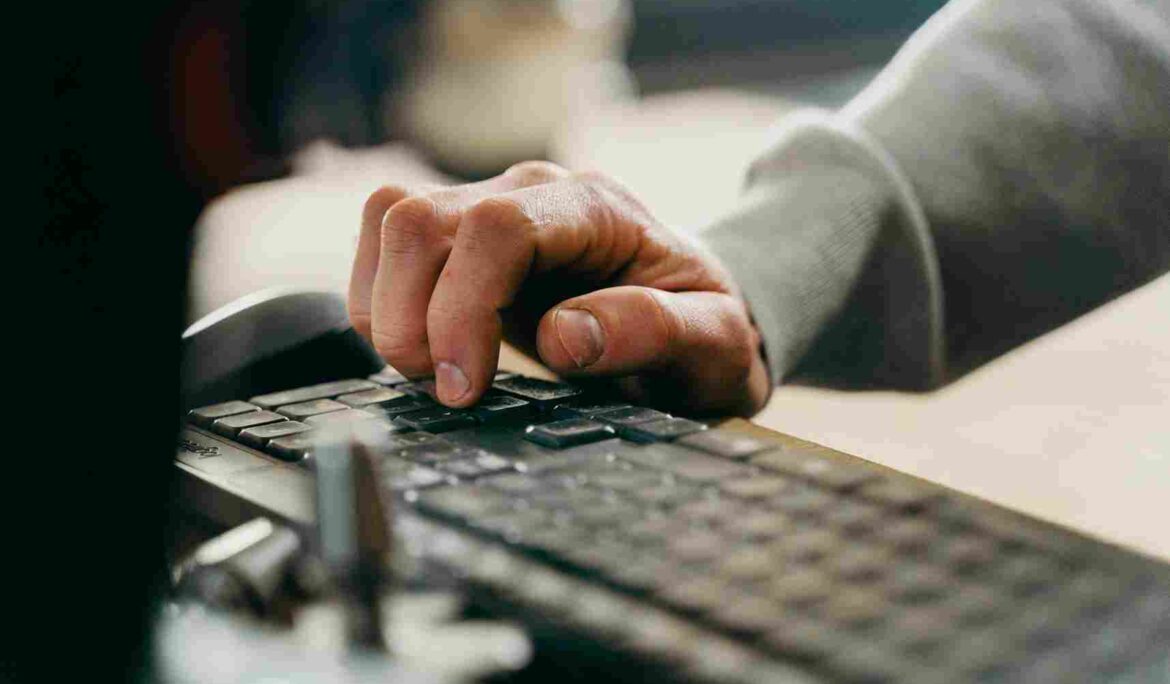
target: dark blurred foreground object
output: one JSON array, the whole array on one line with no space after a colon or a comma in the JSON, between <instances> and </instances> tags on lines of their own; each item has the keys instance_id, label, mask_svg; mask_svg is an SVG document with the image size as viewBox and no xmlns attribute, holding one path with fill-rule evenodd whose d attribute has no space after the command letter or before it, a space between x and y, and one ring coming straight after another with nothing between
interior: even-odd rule
<instances>
[{"instance_id":1,"label":"dark blurred foreground object","mask_svg":"<svg viewBox=\"0 0 1170 684\"><path fill-rule=\"evenodd\" d=\"M19 187L13 190L13 215L22 217L17 237L32 233L33 259L18 259L20 281L12 319L28 327L12 357L37 377L25 398L34 406L59 406L59 388L82 385L94 393L87 408L70 415L68 433L88 455L63 462L54 454L16 459L10 481L52 485L54 505L42 501L39 487L24 490L39 500L7 497L4 504L17 507L7 519L28 519L28 511L51 509L67 522L61 535L47 534L48 524L18 525L16 545L38 561L14 566L13 586L28 587L10 622L21 626L0 655L0 679L68 681L78 668L95 681L131 681L150 676L147 628L166 577L164 542L168 536L172 465L156 456L172 446L180 413L178 336L183 327L190 228L205 200L248 177L279 175L282 155L309 133L304 126L280 127L288 112L319 96L289 96L299 76L330 66L365 78L346 88L356 114L336 138L355 144L380 138L371 121L368 94L386 88L382 72L356 51L379 48L371 33L398 24L389 16L409 16L408 3L218 2L150 3L121 11L102 4L56 5L36 2L19 7L16 24L35 41L18 41L17 72L30 86L21 89L12 134ZM346 44L335 29L312 50L296 50L297 31L317 20L355 29L365 39ZM30 410L28 429L36 435L63 435L61 416ZM133 413L135 440L112 445L96 436ZM86 638L56 638L65 615L77 615ZM365 23L366 12L385 13L387 20ZM355 52L339 62L330 56L344 47Z\"/></svg>"}]
</instances>

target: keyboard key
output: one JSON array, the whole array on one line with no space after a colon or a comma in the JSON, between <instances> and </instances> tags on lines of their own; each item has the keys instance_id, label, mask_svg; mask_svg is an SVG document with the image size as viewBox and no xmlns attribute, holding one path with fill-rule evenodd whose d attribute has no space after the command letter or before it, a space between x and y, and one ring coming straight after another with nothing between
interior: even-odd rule
<instances>
[{"instance_id":1,"label":"keyboard key","mask_svg":"<svg viewBox=\"0 0 1170 684\"><path fill-rule=\"evenodd\" d=\"M698 432L706 430L708 426L699 422L682 418L671 417L663 419L622 427L620 431L622 438L641 443L668 441Z\"/></svg>"},{"instance_id":2,"label":"keyboard key","mask_svg":"<svg viewBox=\"0 0 1170 684\"><path fill-rule=\"evenodd\" d=\"M743 460L753 455L772 448L773 445L746 435L724 430L706 430L682 437L676 443L683 446L726 458L734 460Z\"/></svg>"},{"instance_id":3,"label":"keyboard key","mask_svg":"<svg viewBox=\"0 0 1170 684\"><path fill-rule=\"evenodd\" d=\"M879 538L901 553L917 553L922 551L938 540L938 531L935 525L920 518L903 518L881 526L877 531Z\"/></svg>"},{"instance_id":4,"label":"keyboard key","mask_svg":"<svg viewBox=\"0 0 1170 684\"><path fill-rule=\"evenodd\" d=\"M786 561L797 563L811 563L819 561L837 552L845 540L828 530L820 529L807 529L798 533L786 536L774 543L772 547L777 553L781 554Z\"/></svg>"},{"instance_id":5,"label":"keyboard key","mask_svg":"<svg viewBox=\"0 0 1170 684\"><path fill-rule=\"evenodd\" d=\"M780 512L766 511L754 511L740 517L728 519L724 529L729 533L753 540L759 541L778 537L792 531L792 522Z\"/></svg>"},{"instance_id":6,"label":"keyboard key","mask_svg":"<svg viewBox=\"0 0 1170 684\"><path fill-rule=\"evenodd\" d=\"M473 448L454 444L441 440L436 440L427 443L411 445L395 449L392 453L395 457L421 464L430 465L445 461L468 457L478 450Z\"/></svg>"},{"instance_id":7,"label":"keyboard key","mask_svg":"<svg viewBox=\"0 0 1170 684\"><path fill-rule=\"evenodd\" d=\"M435 466L443 471L461 478L470 479L512 470L513 466L511 462L501 457L483 450L475 450L475 455L469 458L464 457L454 460L440 461Z\"/></svg>"},{"instance_id":8,"label":"keyboard key","mask_svg":"<svg viewBox=\"0 0 1170 684\"><path fill-rule=\"evenodd\" d=\"M391 366L386 366L382 371L368 376L368 380L377 383L381 385L392 386L408 382L406 377Z\"/></svg>"},{"instance_id":9,"label":"keyboard key","mask_svg":"<svg viewBox=\"0 0 1170 684\"><path fill-rule=\"evenodd\" d=\"M309 401L282 406L278 408L277 412L294 420L303 420L309 417L330 412L347 410L347 406L331 399L317 399Z\"/></svg>"},{"instance_id":10,"label":"keyboard key","mask_svg":"<svg viewBox=\"0 0 1170 684\"><path fill-rule=\"evenodd\" d=\"M258 449L263 449L271 439L297 434L311 430L311 426L295 421L281 421L242 430L238 436L239 441Z\"/></svg>"},{"instance_id":11,"label":"keyboard key","mask_svg":"<svg viewBox=\"0 0 1170 684\"><path fill-rule=\"evenodd\" d=\"M715 570L717 574L734 582L747 582L772 576L782 567L777 558L762 547L756 546L745 546L740 548L723 558Z\"/></svg>"},{"instance_id":12,"label":"keyboard key","mask_svg":"<svg viewBox=\"0 0 1170 684\"><path fill-rule=\"evenodd\" d=\"M923 565L899 566L886 586L887 592L897 601L908 604L918 604L938 600L954 588L955 584L949 575L933 567Z\"/></svg>"},{"instance_id":13,"label":"keyboard key","mask_svg":"<svg viewBox=\"0 0 1170 684\"><path fill-rule=\"evenodd\" d=\"M774 601L791 607L804 608L821 603L829 598L834 592L834 586L830 578L823 574L812 570L801 570L780 575L770 582L767 586L767 594Z\"/></svg>"},{"instance_id":14,"label":"keyboard key","mask_svg":"<svg viewBox=\"0 0 1170 684\"><path fill-rule=\"evenodd\" d=\"M484 397L472 409L479 420L487 424L493 424L525 420L532 416L534 412L534 406L528 401L507 395L493 393Z\"/></svg>"},{"instance_id":15,"label":"keyboard key","mask_svg":"<svg viewBox=\"0 0 1170 684\"><path fill-rule=\"evenodd\" d=\"M742 499L753 500L769 499L783 493L790 485L790 481L781 477L763 474L736 479L723 480L720 484L720 488L723 493Z\"/></svg>"},{"instance_id":16,"label":"keyboard key","mask_svg":"<svg viewBox=\"0 0 1170 684\"><path fill-rule=\"evenodd\" d=\"M553 415L558 418L566 419L571 418L593 418L600 414L630 408L630 404L610 402L599 403L595 402L582 401L568 404L559 404L554 408Z\"/></svg>"},{"instance_id":17,"label":"keyboard key","mask_svg":"<svg viewBox=\"0 0 1170 684\"><path fill-rule=\"evenodd\" d=\"M396 492L428 488L446 482L446 476L435 470L420 466L416 466L404 473L398 473L382 478L383 485Z\"/></svg>"},{"instance_id":18,"label":"keyboard key","mask_svg":"<svg viewBox=\"0 0 1170 684\"><path fill-rule=\"evenodd\" d=\"M541 425L533 425L528 427L525 432L525 439L550 448L558 449L581 444L590 443L614 437L614 430L610 426L587 419L567 419Z\"/></svg>"},{"instance_id":19,"label":"keyboard key","mask_svg":"<svg viewBox=\"0 0 1170 684\"><path fill-rule=\"evenodd\" d=\"M754 596L742 596L733 601L718 607L710 613L710 618L724 628L740 634L755 635L779 629L785 622L783 614L770 602L762 598Z\"/></svg>"},{"instance_id":20,"label":"keyboard key","mask_svg":"<svg viewBox=\"0 0 1170 684\"><path fill-rule=\"evenodd\" d=\"M250 402L267 409L324 398L376 388L376 383L367 380L352 379L326 383L253 397Z\"/></svg>"},{"instance_id":21,"label":"keyboard key","mask_svg":"<svg viewBox=\"0 0 1170 684\"><path fill-rule=\"evenodd\" d=\"M204 427L209 427L218 419L249 412L260 411L259 407L243 401L230 401L191 410L188 415L195 424Z\"/></svg>"},{"instance_id":22,"label":"keyboard key","mask_svg":"<svg viewBox=\"0 0 1170 684\"><path fill-rule=\"evenodd\" d=\"M212 431L225 436L234 438L241 430L270 423L285 421L287 417L268 411L254 411L221 418L213 422L211 426Z\"/></svg>"},{"instance_id":23,"label":"keyboard key","mask_svg":"<svg viewBox=\"0 0 1170 684\"><path fill-rule=\"evenodd\" d=\"M868 483L859 490L863 496L883 504L904 510L919 510L942 497L942 491L937 488L912 481L907 478L897 477L888 477L877 481Z\"/></svg>"},{"instance_id":24,"label":"keyboard key","mask_svg":"<svg viewBox=\"0 0 1170 684\"><path fill-rule=\"evenodd\" d=\"M402 392L384 387L337 396L337 401L348 406L356 408L362 408L371 405L383 403L406 395Z\"/></svg>"},{"instance_id":25,"label":"keyboard key","mask_svg":"<svg viewBox=\"0 0 1170 684\"><path fill-rule=\"evenodd\" d=\"M592 416L594 419L602 421L619 428L669 418L669 414L647 408L637 407L625 407L597 413Z\"/></svg>"},{"instance_id":26,"label":"keyboard key","mask_svg":"<svg viewBox=\"0 0 1170 684\"><path fill-rule=\"evenodd\" d=\"M750 469L739 464L686 449L679 448L668 445L654 445L646 447L625 448L616 455L620 458L648 468L669 473L685 479L700 483L714 483L721 480L744 476L751 473Z\"/></svg>"},{"instance_id":27,"label":"keyboard key","mask_svg":"<svg viewBox=\"0 0 1170 684\"><path fill-rule=\"evenodd\" d=\"M728 603L734 595L725 579L712 576L701 576L690 580L665 586L655 594L661 600L676 609L694 613L708 612Z\"/></svg>"},{"instance_id":28,"label":"keyboard key","mask_svg":"<svg viewBox=\"0 0 1170 684\"><path fill-rule=\"evenodd\" d=\"M882 619L887 607L880 594L870 591L850 588L835 593L823 608L821 614L827 620L835 625L849 629L863 629L874 625Z\"/></svg>"},{"instance_id":29,"label":"keyboard key","mask_svg":"<svg viewBox=\"0 0 1170 684\"><path fill-rule=\"evenodd\" d=\"M417 445L424 444L439 443L448 444L447 440L434 434L419 431L421 432L410 432L394 434L387 444L387 448L394 449L401 449Z\"/></svg>"},{"instance_id":30,"label":"keyboard key","mask_svg":"<svg viewBox=\"0 0 1170 684\"><path fill-rule=\"evenodd\" d=\"M845 548L841 554L831 560L831 571L837 577L849 582L862 583L874 581L886 572L890 564L890 558L880 551L860 546L851 545Z\"/></svg>"},{"instance_id":31,"label":"keyboard key","mask_svg":"<svg viewBox=\"0 0 1170 684\"><path fill-rule=\"evenodd\" d=\"M477 422L475 416L464 409L454 409L441 406L437 406L430 408L424 409L396 415L394 419L398 424L418 430L432 432L445 432L474 426Z\"/></svg>"},{"instance_id":32,"label":"keyboard key","mask_svg":"<svg viewBox=\"0 0 1170 684\"><path fill-rule=\"evenodd\" d=\"M550 407L567 399L582 394L581 390L566 384L519 376L514 376L493 382L493 388L526 400L539 407Z\"/></svg>"},{"instance_id":33,"label":"keyboard key","mask_svg":"<svg viewBox=\"0 0 1170 684\"><path fill-rule=\"evenodd\" d=\"M266 451L272 455L282 460L293 463L301 462L311 457L312 452L318 443L316 437L309 433L301 433L294 435L272 439L267 444Z\"/></svg>"},{"instance_id":34,"label":"keyboard key","mask_svg":"<svg viewBox=\"0 0 1170 684\"><path fill-rule=\"evenodd\" d=\"M456 519L467 520L496 515L509 509L511 504L507 498L498 492L478 486L461 486L450 488L432 490L420 493L416 503L420 509Z\"/></svg>"},{"instance_id":35,"label":"keyboard key","mask_svg":"<svg viewBox=\"0 0 1170 684\"><path fill-rule=\"evenodd\" d=\"M405 395L389 400L364 406L362 410L390 418L405 413L438 406L436 402L428 397L419 397L411 395Z\"/></svg>"},{"instance_id":36,"label":"keyboard key","mask_svg":"<svg viewBox=\"0 0 1170 684\"><path fill-rule=\"evenodd\" d=\"M380 420L379 417L365 411L354 409L344 409L346 410L334 411L310 416L304 419L305 423L315 427L323 427L323 426L356 421L367 421Z\"/></svg>"},{"instance_id":37,"label":"keyboard key","mask_svg":"<svg viewBox=\"0 0 1170 684\"><path fill-rule=\"evenodd\" d=\"M672 556L684 563L701 563L715 560L725 555L728 550L728 540L721 536L712 532L696 530L678 536L668 541L667 547Z\"/></svg>"},{"instance_id":38,"label":"keyboard key","mask_svg":"<svg viewBox=\"0 0 1170 684\"><path fill-rule=\"evenodd\" d=\"M750 463L762 468L809 479L817 483L836 490L845 491L853 489L867 482L877 479L877 473L863 466L839 463L809 455L782 450L769 452L752 457Z\"/></svg>"}]
</instances>

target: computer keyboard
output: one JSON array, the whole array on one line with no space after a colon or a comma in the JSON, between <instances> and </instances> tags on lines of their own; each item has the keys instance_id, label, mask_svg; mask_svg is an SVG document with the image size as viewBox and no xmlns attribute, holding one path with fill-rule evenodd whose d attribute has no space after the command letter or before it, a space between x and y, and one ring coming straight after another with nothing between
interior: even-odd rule
<instances>
[{"instance_id":1,"label":"computer keyboard","mask_svg":"<svg viewBox=\"0 0 1170 684\"><path fill-rule=\"evenodd\" d=\"M412 382L389 368L369 378L347 379L193 409L176 458L186 476L202 487L196 506L237 507L306 522L304 477L312 471L317 428L338 421L367 421L385 436L378 477L400 501L399 531L414 554L444 568L468 586L653 668L629 679L764 682L1170 682L1170 572L1163 564L833 450L737 421L723 428L590 394L570 385L502 373L478 406L454 410L434 402L428 382Z\"/></svg>"}]
</instances>

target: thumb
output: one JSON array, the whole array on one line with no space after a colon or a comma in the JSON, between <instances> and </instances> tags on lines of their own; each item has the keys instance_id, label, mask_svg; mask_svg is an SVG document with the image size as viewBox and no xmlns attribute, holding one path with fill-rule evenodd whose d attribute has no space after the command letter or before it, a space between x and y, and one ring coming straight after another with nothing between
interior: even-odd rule
<instances>
[{"instance_id":1,"label":"thumb","mask_svg":"<svg viewBox=\"0 0 1170 684\"><path fill-rule=\"evenodd\" d=\"M675 405L682 399L693 410L729 410L742 413L761 406L768 393L767 373L758 350L760 342L743 303L732 295L715 292L692 292L674 293L645 287L623 286L595 291L560 303L542 317L537 333L537 348L544 363L559 374L567 376L638 375L649 381L641 384L649 388L657 384L685 391L685 396L673 396ZM668 383L654 383L655 378L670 378Z\"/></svg>"}]
</instances>

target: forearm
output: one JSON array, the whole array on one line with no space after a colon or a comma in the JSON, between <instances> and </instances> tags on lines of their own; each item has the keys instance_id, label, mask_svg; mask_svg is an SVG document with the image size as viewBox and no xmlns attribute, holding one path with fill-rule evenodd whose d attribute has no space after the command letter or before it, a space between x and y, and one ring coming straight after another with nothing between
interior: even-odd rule
<instances>
[{"instance_id":1,"label":"forearm","mask_svg":"<svg viewBox=\"0 0 1170 684\"><path fill-rule=\"evenodd\" d=\"M841 113L794 127L754 166L747 209L710 230L705 238L739 276L768 343L775 379L805 379L821 383L919 388L938 384L1165 271L1170 265L1170 26L1170 2L1048 1L1026 3L987 0L955 3L923 29L875 83ZM774 254L785 265L783 275L767 269Z\"/></svg>"}]
</instances>

